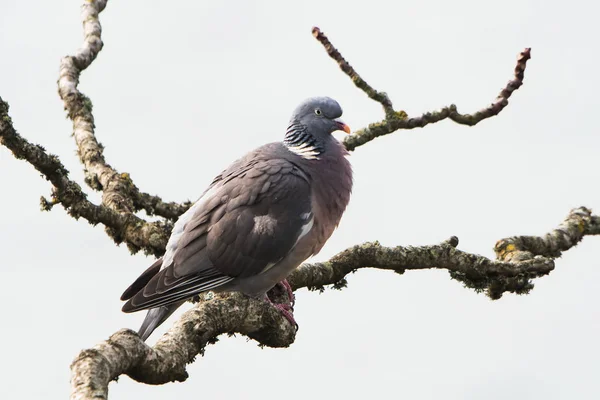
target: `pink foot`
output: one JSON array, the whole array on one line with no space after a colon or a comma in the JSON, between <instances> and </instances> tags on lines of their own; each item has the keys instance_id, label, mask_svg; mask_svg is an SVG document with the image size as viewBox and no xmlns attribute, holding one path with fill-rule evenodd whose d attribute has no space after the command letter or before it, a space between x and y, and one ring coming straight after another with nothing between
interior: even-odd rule
<instances>
[{"instance_id":1,"label":"pink foot","mask_svg":"<svg viewBox=\"0 0 600 400\"><path fill-rule=\"evenodd\" d=\"M297 331L299 327L293 316L293 315L290 311L290 306L285 304L273 304L294 327L295 327L296 331Z\"/></svg>"},{"instance_id":2,"label":"pink foot","mask_svg":"<svg viewBox=\"0 0 600 400\"><path fill-rule=\"evenodd\" d=\"M295 304L295 296L291 287L287 279L285 279L278 283L282 285L286 289L291 305L292 310Z\"/></svg>"},{"instance_id":3,"label":"pink foot","mask_svg":"<svg viewBox=\"0 0 600 400\"><path fill-rule=\"evenodd\" d=\"M291 305L287 304L273 303L269 297L265 294L264 298L266 302L267 302L272 305L279 310L286 319L295 327L296 331L300 328L299 327L293 316L292 311L291 313L292 308Z\"/></svg>"}]
</instances>

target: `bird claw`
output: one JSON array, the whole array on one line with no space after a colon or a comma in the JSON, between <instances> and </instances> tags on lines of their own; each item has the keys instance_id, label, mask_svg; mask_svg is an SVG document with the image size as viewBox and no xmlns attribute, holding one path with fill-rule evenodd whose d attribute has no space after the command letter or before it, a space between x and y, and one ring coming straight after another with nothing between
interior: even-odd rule
<instances>
[{"instance_id":1,"label":"bird claw","mask_svg":"<svg viewBox=\"0 0 600 400\"><path fill-rule=\"evenodd\" d=\"M276 284L276 286L280 286L287 294L290 303L290 307L291 311L293 311L295 304L295 296L289 282L285 279ZM275 304L269 296L267 293L268 301L274 304Z\"/></svg>"},{"instance_id":2,"label":"bird claw","mask_svg":"<svg viewBox=\"0 0 600 400\"><path fill-rule=\"evenodd\" d=\"M293 308L292 304L279 303L275 303L271 300L267 294L265 294L264 298L266 302L270 304L280 311L283 316L295 327L296 332L298 331L299 327L293 316L292 311L293 313Z\"/></svg>"},{"instance_id":3,"label":"bird claw","mask_svg":"<svg viewBox=\"0 0 600 400\"><path fill-rule=\"evenodd\" d=\"M299 327L299 326L295 320L292 313L290 312L291 308L290 305L284 304L273 304L283 315L295 328L296 332L298 331Z\"/></svg>"},{"instance_id":4,"label":"bird claw","mask_svg":"<svg viewBox=\"0 0 600 400\"><path fill-rule=\"evenodd\" d=\"M291 287L287 279L285 279L278 283L280 284L286 289L290 302L292 310L295 304L295 296Z\"/></svg>"}]
</instances>

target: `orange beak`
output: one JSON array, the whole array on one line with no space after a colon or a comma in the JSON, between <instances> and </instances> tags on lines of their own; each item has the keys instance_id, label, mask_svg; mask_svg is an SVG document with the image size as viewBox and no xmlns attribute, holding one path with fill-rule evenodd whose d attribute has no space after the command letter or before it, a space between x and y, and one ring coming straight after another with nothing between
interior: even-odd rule
<instances>
[{"instance_id":1,"label":"orange beak","mask_svg":"<svg viewBox=\"0 0 600 400\"><path fill-rule=\"evenodd\" d=\"M336 122L339 130L346 132L347 134L351 134L351 129L349 126L339 119L335 119Z\"/></svg>"}]
</instances>

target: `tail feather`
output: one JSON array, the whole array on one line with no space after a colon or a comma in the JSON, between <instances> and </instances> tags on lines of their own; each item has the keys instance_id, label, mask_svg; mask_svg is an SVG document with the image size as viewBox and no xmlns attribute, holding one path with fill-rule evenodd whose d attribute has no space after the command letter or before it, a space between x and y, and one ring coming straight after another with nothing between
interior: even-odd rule
<instances>
[{"instance_id":1,"label":"tail feather","mask_svg":"<svg viewBox=\"0 0 600 400\"><path fill-rule=\"evenodd\" d=\"M159 272L162 264L162 257L158 259L133 282L124 292L121 297L121 300L127 300L131 298L138 292L145 287L147 283L151 280L151 278Z\"/></svg>"},{"instance_id":2,"label":"tail feather","mask_svg":"<svg viewBox=\"0 0 600 400\"><path fill-rule=\"evenodd\" d=\"M175 303L150 309L147 314L138 332L139 336L140 336L144 342L160 324L161 325L177 308L179 308L185 301Z\"/></svg>"}]
</instances>

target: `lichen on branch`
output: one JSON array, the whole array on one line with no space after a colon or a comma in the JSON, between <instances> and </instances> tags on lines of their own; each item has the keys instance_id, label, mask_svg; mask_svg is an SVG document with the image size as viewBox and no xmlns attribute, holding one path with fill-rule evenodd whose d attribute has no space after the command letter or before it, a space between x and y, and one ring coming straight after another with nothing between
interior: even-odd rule
<instances>
[{"instance_id":1,"label":"lichen on branch","mask_svg":"<svg viewBox=\"0 0 600 400\"><path fill-rule=\"evenodd\" d=\"M72 217L85 219L93 225L103 223L109 236L117 243L125 242L134 253L141 249L156 256L162 255L174 221L189 208L190 203L165 202L159 197L140 192L128 174L119 172L108 163L103 154L103 147L96 138L92 101L77 89L81 72L90 66L103 47L99 17L108 0L88 0L82 7L84 42L76 54L62 58L58 83L59 93L69 117L73 123L73 134L84 171L86 183L93 189L102 191L102 204L96 205L89 201L79 184L69 178L69 173L56 155L50 154L41 146L30 143L16 132L9 114L8 104L0 98L0 143L9 149L17 159L24 159L40 172L53 186L51 200L42 199L42 208L49 209L60 203ZM600 235L600 218L583 206L571 211L559 227L543 236L515 236L498 241L495 246L496 260L459 250L456 236L438 245L384 247L376 241L353 246L324 262L304 264L287 278L294 289L324 290L328 286L339 289L346 287L348 275L362 268L374 268L402 274L409 270L440 269L447 270L452 278L477 291L484 291L491 299L499 299L505 292L526 293L533 288L532 280L550 273L555 267L555 259L578 243L587 235ZM265 346L286 347L294 343L296 331L274 307L238 293L229 293L201 299L192 309L184 314L155 346L149 347L131 330L120 330L104 342L79 354L71 366L72 399L107 399L109 382L124 374L144 383L159 384L187 379L186 365L191 362L222 334L243 334ZM530 56L530 49L525 49L519 56L513 78L503 89L492 104L473 114L461 114L454 105L410 119L404 111L395 111L387 94L371 87L344 58L319 28L313 28L313 35L355 85L383 107L386 119L354 132L344 142L349 151L376 138L401 129L410 129L447 119L470 126L500 113L508 103L509 96L522 85L526 63ZM149 223L133 214L139 210L162 217L162 221Z\"/></svg>"},{"instance_id":2,"label":"lichen on branch","mask_svg":"<svg viewBox=\"0 0 600 400\"><path fill-rule=\"evenodd\" d=\"M151 384L162 384L175 381L183 381L187 379L186 365L194 361L197 355L202 355L206 346L217 341L217 335L239 333L270 347L288 347L295 339L296 329L285 319L280 317L279 311L260 300L255 300L238 293L216 295L211 300L203 300L190 310L184 313L169 331L151 348L134 332L125 328L115 333L107 340L90 349L82 351L72 363L71 400L107 399L109 382L124 374L140 382Z\"/></svg>"},{"instance_id":3,"label":"lichen on branch","mask_svg":"<svg viewBox=\"0 0 600 400\"><path fill-rule=\"evenodd\" d=\"M394 111L391 101L386 93L376 91L366 82L344 58L336 47L331 43L327 37L318 27L314 27L312 31L314 37L323 45L329 56L337 62L343 72L348 75L357 87L363 91L372 99L382 104L386 116L384 120L370 124L369 126L358 130L344 139L345 146L350 151L378 137L392 133L398 130L407 129L421 128L429 124L438 122L448 118L459 124L473 126L485 119L498 115L508 104L508 100L514 91L522 85L527 61L531 58L531 49L527 48L520 53L517 62L514 72L514 78L508 82L492 104L472 114L463 114L459 112L454 104L432 112L428 112L418 117L410 117L403 111Z\"/></svg>"},{"instance_id":4,"label":"lichen on branch","mask_svg":"<svg viewBox=\"0 0 600 400\"><path fill-rule=\"evenodd\" d=\"M141 251L160 256L169 237L172 223L192 205L189 201L181 203L163 201L161 197L142 192L136 186L128 173L120 173L107 162L103 153L104 148L96 139L92 101L78 89L80 75L96 58L103 47L99 14L106 8L107 0L91 0L83 3L81 16L84 32L84 42L74 55L65 56L61 61L58 83L58 91L68 115L73 123L73 133L81 163L84 167L85 181L91 188L102 191L102 203L98 209L89 206L85 212L78 212L79 208L90 203L72 201L64 205L75 218L82 216L93 224L102 223L110 237L117 243L125 242L133 252ZM345 139L344 144L351 151L377 137L387 134L399 129L408 129L449 118L461 123L476 123L480 120L497 114L507 103L506 99L521 85L526 61L529 57L529 51L524 52L515 72L515 78L501 93L496 103L474 115L459 114L452 105L438 112L409 119L403 111L394 111L388 95L372 88L341 55L319 28L313 28L313 35L324 46L328 53L361 90L365 91L370 98L381 103L386 114L386 119L359 130ZM50 200L42 199L42 209L49 210L55 205L66 200L65 194L55 195ZM165 221L151 224L133 214L143 209L147 215L158 215ZM86 197L80 186L70 191L77 193L76 198ZM108 209L120 214L118 218Z\"/></svg>"},{"instance_id":5,"label":"lichen on branch","mask_svg":"<svg viewBox=\"0 0 600 400\"><path fill-rule=\"evenodd\" d=\"M157 215L173 221L190 207L190 203L179 204L174 202L164 202L160 197L141 192L135 185L128 174L120 173L107 162L103 153L104 148L98 141L96 137L92 101L78 90L80 73L89 67L96 58L103 47L101 36L102 30L98 15L106 8L107 0L85 1L81 8L81 17L84 33L84 42L74 55L63 57L60 64L58 84L58 92L62 100L68 116L73 121L73 134L77 147L77 151L81 162L84 167L85 181L90 188L102 191L102 204L122 214L129 214L144 209L148 215Z\"/></svg>"},{"instance_id":6,"label":"lichen on branch","mask_svg":"<svg viewBox=\"0 0 600 400\"><path fill-rule=\"evenodd\" d=\"M532 288L531 279L548 274L555 268L554 259L581 241L585 235L600 235L600 218L583 206L571 211L560 226L544 236L517 236L497 241L497 260L457 250L458 238L454 237L438 245L385 247L376 242L365 243L344 250L325 262L304 264L287 278L293 289L324 290L325 286L332 285L337 288L345 287L347 275L365 267L392 271L402 274L407 270L440 269L448 270L453 278L478 291L484 291L493 299L499 298L505 291L523 293ZM91 349L82 351L72 364L72 398L81 399L106 398L109 382L124 373L138 381L151 384L159 384L187 379L185 365L193 361L198 354L202 355L207 344L214 342L217 336L224 333L241 333L269 347L288 347L295 340L295 331L285 318L267 303L249 298L239 293L217 294L212 300L203 300L180 318L165 336L151 349L134 332L127 330L118 331L106 341Z\"/></svg>"},{"instance_id":7,"label":"lichen on branch","mask_svg":"<svg viewBox=\"0 0 600 400\"><path fill-rule=\"evenodd\" d=\"M377 91L366 82L345 59L337 49L331 43L325 34L317 27L313 27L312 32L313 36L323 45L329 56L337 62L341 70L347 75L348 75L355 85L369 96L372 100L379 102L382 106L387 117L388 118L393 118L394 114L393 104L386 93Z\"/></svg>"},{"instance_id":8,"label":"lichen on branch","mask_svg":"<svg viewBox=\"0 0 600 400\"><path fill-rule=\"evenodd\" d=\"M88 200L80 185L69 178L69 173L57 156L48 153L42 146L30 143L15 130L9 115L9 105L0 98L0 143L9 149L17 159L25 160L43 175L53 185L52 196L51 200L42 199L43 207L48 208L55 204L61 204L71 217L76 219L83 218L93 225L101 223L106 227L110 237L118 244L125 242L133 252L142 249L147 253L158 256L163 253L172 226L163 222L157 222L149 223L132 214L123 215L103 205L97 205Z\"/></svg>"}]
</instances>

